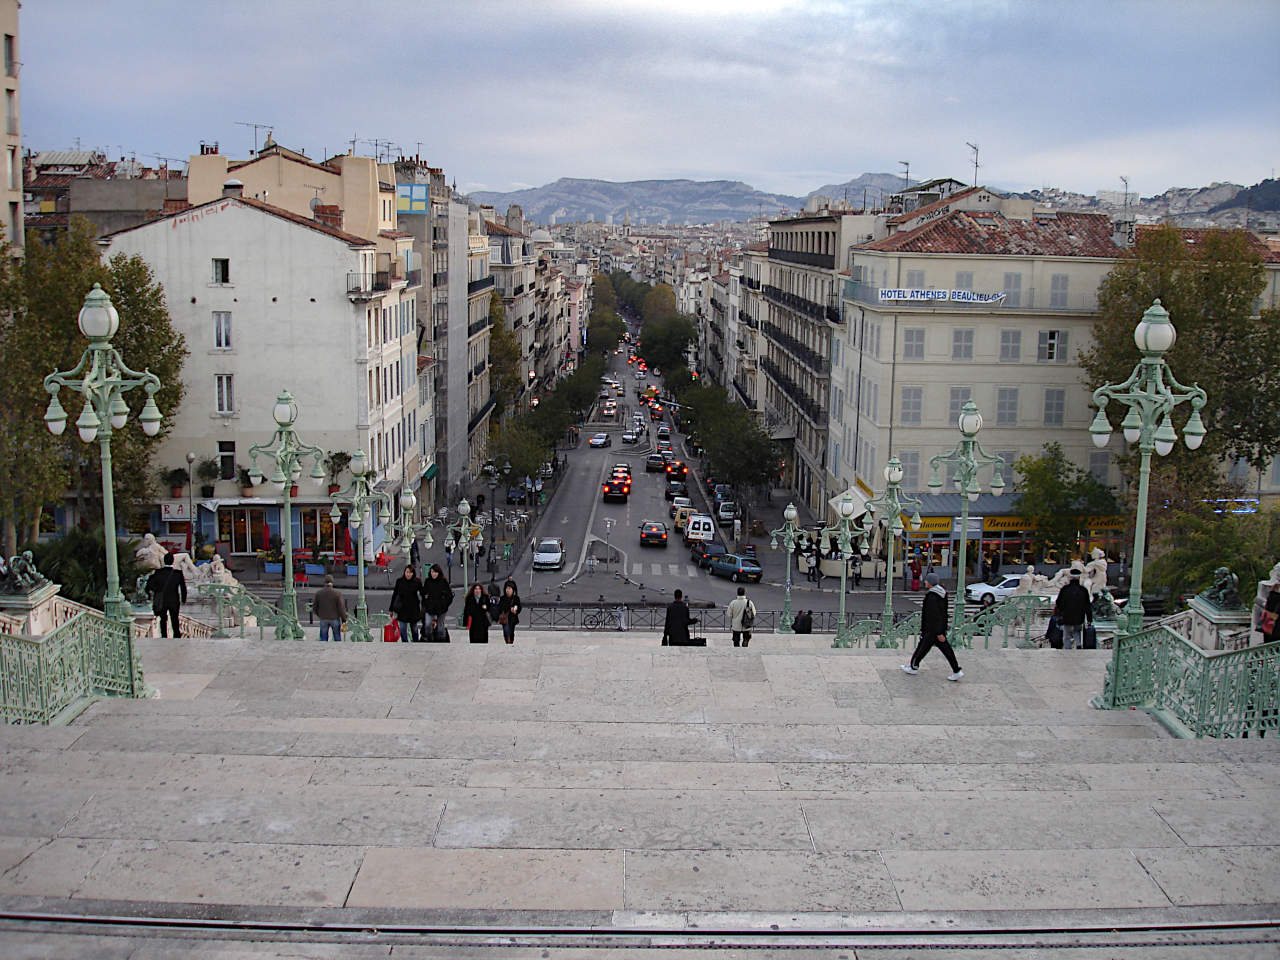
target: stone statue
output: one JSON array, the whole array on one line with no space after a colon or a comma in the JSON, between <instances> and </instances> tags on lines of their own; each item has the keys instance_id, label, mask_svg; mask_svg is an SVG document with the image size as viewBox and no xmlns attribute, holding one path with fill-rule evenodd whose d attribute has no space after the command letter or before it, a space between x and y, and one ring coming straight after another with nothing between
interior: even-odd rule
<instances>
[{"instance_id":1,"label":"stone statue","mask_svg":"<svg viewBox=\"0 0 1280 960\"><path fill-rule=\"evenodd\" d=\"M162 566L164 558L168 551L164 546L157 542L153 534L149 532L144 535L142 543L134 554L140 568L146 570L156 570Z\"/></svg>"},{"instance_id":2,"label":"stone statue","mask_svg":"<svg viewBox=\"0 0 1280 960\"><path fill-rule=\"evenodd\" d=\"M200 574L190 555L185 552L176 552L174 556L173 568L181 572L188 585L200 579Z\"/></svg>"},{"instance_id":3,"label":"stone statue","mask_svg":"<svg viewBox=\"0 0 1280 960\"><path fill-rule=\"evenodd\" d=\"M1091 611L1094 619L1104 621L1117 621L1120 611L1110 591L1104 588L1101 592L1094 596L1091 607Z\"/></svg>"},{"instance_id":4,"label":"stone statue","mask_svg":"<svg viewBox=\"0 0 1280 960\"><path fill-rule=\"evenodd\" d=\"M1060 590L1070 580L1072 569L1081 570L1075 562L1071 566L1065 567L1056 574L1052 579L1047 579L1044 584L1046 588L1053 591Z\"/></svg>"},{"instance_id":5,"label":"stone statue","mask_svg":"<svg viewBox=\"0 0 1280 960\"><path fill-rule=\"evenodd\" d=\"M1090 591L1091 596L1096 597L1107 591L1107 571L1108 563L1105 552L1099 548L1095 548L1090 552L1091 560L1084 568L1084 584Z\"/></svg>"},{"instance_id":6,"label":"stone statue","mask_svg":"<svg viewBox=\"0 0 1280 960\"><path fill-rule=\"evenodd\" d=\"M220 555L215 554L209 563L199 568L206 582L233 585L238 582L234 576L226 567Z\"/></svg>"},{"instance_id":7,"label":"stone statue","mask_svg":"<svg viewBox=\"0 0 1280 960\"><path fill-rule=\"evenodd\" d=\"M1237 609L1243 606L1238 590L1238 579L1226 566L1215 569L1213 585L1200 594L1202 598L1219 609Z\"/></svg>"},{"instance_id":8,"label":"stone statue","mask_svg":"<svg viewBox=\"0 0 1280 960\"><path fill-rule=\"evenodd\" d=\"M10 558L7 565L7 572L0 584L0 592L11 594L28 594L49 582L41 575L35 565L32 552L28 550L21 554Z\"/></svg>"},{"instance_id":9,"label":"stone statue","mask_svg":"<svg viewBox=\"0 0 1280 960\"><path fill-rule=\"evenodd\" d=\"M1024 574L1020 576L1019 584L1015 591L1016 596L1033 594L1037 578L1034 565L1028 565Z\"/></svg>"}]
</instances>

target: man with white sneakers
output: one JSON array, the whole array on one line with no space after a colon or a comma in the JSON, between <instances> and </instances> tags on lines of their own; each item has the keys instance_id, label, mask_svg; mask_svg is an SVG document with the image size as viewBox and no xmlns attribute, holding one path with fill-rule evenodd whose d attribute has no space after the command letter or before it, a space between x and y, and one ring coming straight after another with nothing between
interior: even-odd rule
<instances>
[{"instance_id":1,"label":"man with white sneakers","mask_svg":"<svg viewBox=\"0 0 1280 960\"><path fill-rule=\"evenodd\" d=\"M908 664L900 668L909 675L917 674L922 660L933 647L938 647L947 659L953 671L947 680L957 681L964 676L953 650L946 637L948 626L947 593L940 583L938 573L930 572L925 579L928 589L924 598L921 616L921 638Z\"/></svg>"}]
</instances>

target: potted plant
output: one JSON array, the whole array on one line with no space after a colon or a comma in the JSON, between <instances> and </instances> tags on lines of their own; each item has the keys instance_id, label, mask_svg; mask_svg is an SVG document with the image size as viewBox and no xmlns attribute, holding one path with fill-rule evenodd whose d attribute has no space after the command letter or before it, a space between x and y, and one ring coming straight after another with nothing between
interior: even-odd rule
<instances>
[{"instance_id":1,"label":"potted plant","mask_svg":"<svg viewBox=\"0 0 1280 960\"><path fill-rule=\"evenodd\" d=\"M201 496L207 498L214 496L215 484L220 475L220 466L215 458L207 458L200 461L196 466L196 476L202 481Z\"/></svg>"},{"instance_id":2,"label":"potted plant","mask_svg":"<svg viewBox=\"0 0 1280 960\"><path fill-rule=\"evenodd\" d=\"M161 472L161 477L162 481L169 486L172 498L181 498L184 488L189 479L189 475L187 470L180 468L175 468Z\"/></svg>"},{"instance_id":3,"label":"potted plant","mask_svg":"<svg viewBox=\"0 0 1280 960\"><path fill-rule=\"evenodd\" d=\"M329 480L328 493L332 495L338 493L341 488L338 478L350 463L352 458L350 454L344 451L334 451L324 460L324 466Z\"/></svg>"},{"instance_id":4,"label":"potted plant","mask_svg":"<svg viewBox=\"0 0 1280 960\"><path fill-rule=\"evenodd\" d=\"M242 466L237 466L237 473L238 479L241 489L241 493L243 497L250 497L254 496L254 486L248 469Z\"/></svg>"}]
</instances>

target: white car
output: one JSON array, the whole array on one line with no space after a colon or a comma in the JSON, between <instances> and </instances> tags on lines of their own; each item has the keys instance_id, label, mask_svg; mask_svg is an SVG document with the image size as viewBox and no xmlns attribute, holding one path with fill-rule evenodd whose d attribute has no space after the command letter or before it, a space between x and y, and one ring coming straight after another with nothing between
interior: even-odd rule
<instances>
[{"instance_id":1,"label":"white car","mask_svg":"<svg viewBox=\"0 0 1280 960\"><path fill-rule=\"evenodd\" d=\"M621 438L622 444L635 444L638 442L638 438L635 433L629 431L623 433Z\"/></svg>"},{"instance_id":2,"label":"white car","mask_svg":"<svg viewBox=\"0 0 1280 960\"><path fill-rule=\"evenodd\" d=\"M1016 591L1020 582L1020 576L1004 576L995 584L980 582L966 585L965 596L967 601L977 603L984 601L988 596L997 601L1003 600L1013 595Z\"/></svg>"},{"instance_id":3,"label":"white car","mask_svg":"<svg viewBox=\"0 0 1280 960\"><path fill-rule=\"evenodd\" d=\"M589 438L589 446L597 448L611 446L611 438L609 434L605 433L598 433Z\"/></svg>"},{"instance_id":4,"label":"white car","mask_svg":"<svg viewBox=\"0 0 1280 960\"><path fill-rule=\"evenodd\" d=\"M558 570L563 568L565 564L563 539L558 538L543 538L537 542L533 555L533 566L534 570L543 569Z\"/></svg>"}]
</instances>

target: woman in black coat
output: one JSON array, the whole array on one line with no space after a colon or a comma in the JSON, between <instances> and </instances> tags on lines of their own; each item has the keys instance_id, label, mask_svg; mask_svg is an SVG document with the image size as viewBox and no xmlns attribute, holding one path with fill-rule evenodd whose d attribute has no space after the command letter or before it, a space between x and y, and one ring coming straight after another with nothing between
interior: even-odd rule
<instances>
[{"instance_id":1,"label":"woman in black coat","mask_svg":"<svg viewBox=\"0 0 1280 960\"><path fill-rule=\"evenodd\" d=\"M468 594L463 609L465 623L468 629L470 643L488 643L488 630L490 625L488 597L482 584L475 583Z\"/></svg>"},{"instance_id":2,"label":"woman in black coat","mask_svg":"<svg viewBox=\"0 0 1280 960\"><path fill-rule=\"evenodd\" d=\"M498 605L499 622L502 627L503 638L507 644L514 644L515 627L519 622L519 614L522 608L515 583L509 579L505 584L503 594Z\"/></svg>"},{"instance_id":3,"label":"woman in black coat","mask_svg":"<svg viewBox=\"0 0 1280 960\"><path fill-rule=\"evenodd\" d=\"M413 565L405 567L403 578L398 579L393 589L389 609L398 622L401 642L419 642L419 623L422 619L421 594L421 583L418 579Z\"/></svg>"},{"instance_id":4,"label":"woman in black coat","mask_svg":"<svg viewBox=\"0 0 1280 960\"><path fill-rule=\"evenodd\" d=\"M453 598L453 592L442 567L438 563L431 565L422 586L422 605L424 612L424 639L446 639L445 626L442 620L451 605Z\"/></svg>"}]
</instances>

